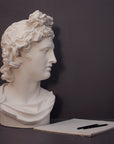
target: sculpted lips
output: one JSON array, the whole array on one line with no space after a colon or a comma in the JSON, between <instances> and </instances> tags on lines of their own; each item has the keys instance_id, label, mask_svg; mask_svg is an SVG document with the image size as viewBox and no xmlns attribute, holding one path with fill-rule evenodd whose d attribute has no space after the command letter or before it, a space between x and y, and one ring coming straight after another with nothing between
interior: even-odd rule
<instances>
[{"instance_id":1,"label":"sculpted lips","mask_svg":"<svg viewBox=\"0 0 114 144\"><path fill-rule=\"evenodd\" d=\"M50 65L45 68L49 71L51 71L52 65Z\"/></svg>"}]
</instances>

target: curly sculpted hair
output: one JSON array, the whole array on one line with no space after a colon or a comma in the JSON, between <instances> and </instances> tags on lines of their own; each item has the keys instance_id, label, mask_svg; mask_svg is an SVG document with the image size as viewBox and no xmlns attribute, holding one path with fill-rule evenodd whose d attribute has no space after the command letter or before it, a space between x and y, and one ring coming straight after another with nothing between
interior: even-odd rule
<instances>
[{"instance_id":1,"label":"curly sculpted hair","mask_svg":"<svg viewBox=\"0 0 114 144\"><path fill-rule=\"evenodd\" d=\"M19 66L23 63L21 59L21 53L24 49L25 50L29 51L31 48L31 44L34 42L39 42L44 38L45 38L49 37L54 38L54 34L52 28L53 22L53 18L45 14L44 14L38 10L33 13L29 15L29 19L16 22L9 26L4 33L2 37L1 43L2 51L3 65L0 70L2 74L1 78L9 82L13 82L14 80L12 73L12 70L21 67Z\"/></svg>"}]
</instances>

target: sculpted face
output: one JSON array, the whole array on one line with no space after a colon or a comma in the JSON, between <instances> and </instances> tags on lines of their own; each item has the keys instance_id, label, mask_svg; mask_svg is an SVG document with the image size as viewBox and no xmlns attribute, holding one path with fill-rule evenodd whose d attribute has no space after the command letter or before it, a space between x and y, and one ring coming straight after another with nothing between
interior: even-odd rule
<instances>
[{"instance_id":1,"label":"sculpted face","mask_svg":"<svg viewBox=\"0 0 114 144\"><path fill-rule=\"evenodd\" d=\"M36 42L31 45L31 49L26 55L25 53L24 60L24 64L23 62L22 66L25 71L27 75L28 73L29 79L30 77L35 81L39 81L44 80L50 77L50 74L53 62L54 63L56 63L56 59L54 53L54 44L52 38L45 38L40 42ZM30 58L26 58L26 56L28 57Z\"/></svg>"}]
</instances>

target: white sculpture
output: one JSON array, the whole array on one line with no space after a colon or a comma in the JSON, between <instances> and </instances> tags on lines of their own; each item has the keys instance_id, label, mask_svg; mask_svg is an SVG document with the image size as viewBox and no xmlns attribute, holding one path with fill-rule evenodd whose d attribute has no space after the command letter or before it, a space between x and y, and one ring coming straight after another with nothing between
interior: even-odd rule
<instances>
[{"instance_id":1,"label":"white sculpture","mask_svg":"<svg viewBox=\"0 0 114 144\"><path fill-rule=\"evenodd\" d=\"M1 43L2 51L3 62L3 66L1 67L2 79L7 81L8 83L3 84L0 88L0 124L11 127L30 128L49 123L50 119L50 113L53 107L55 99L53 92L50 92L40 87L40 80L44 80L49 78L51 69L53 63L56 63L56 59L54 53L54 45L53 41L54 35L52 28L53 22L53 18L37 10L34 13L30 14L29 19L20 21L13 24L7 28L2 37Z\"/></svg>"}]
</instances>

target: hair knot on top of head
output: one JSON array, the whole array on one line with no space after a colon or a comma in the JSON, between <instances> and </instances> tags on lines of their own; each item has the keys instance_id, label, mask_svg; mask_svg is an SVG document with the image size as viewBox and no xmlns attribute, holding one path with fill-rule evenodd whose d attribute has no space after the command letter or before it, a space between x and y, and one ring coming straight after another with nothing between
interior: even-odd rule
<instances>
[{"instance_id":1,"label":"hair knot on top of head","mask_svg":"<svg viewBox=\"0 0 114 144\"><path fill-rule=\"evenodd\" d=\"M27 21L28 25L31 25L36 28L37 27L43 26L44 25L48 27L52 27L53 23L53 18L49 16L48 16L45 14L44 14L38 10L33 13L29 15L29 19Z\"/></svg>"},{"instance_id":2,"label":"hair knot on top of head","mask_svg":"<svg viewBox=\"0 0 114 144\"><path fill-rule=\"evenodd\" d=\"M29 52L29 51L31 48L31 44L34 42L39 42L44 38L51 37L53 40L54 36L54 33L52 29L53 22L53 18L45 14L44 14L38 10L36 10L36 11L29 15L29 19L22 20L18 22L16 22L10 25L5 31L2 37L1 41L2 55L3 61L3 65L0 70L2 74L1 78L9 82L13 82L12 70L15 69L19 68L20 66L23 62L21 59L21 55L22 51L24 51Z\"/></svg>"}]
</instances>

